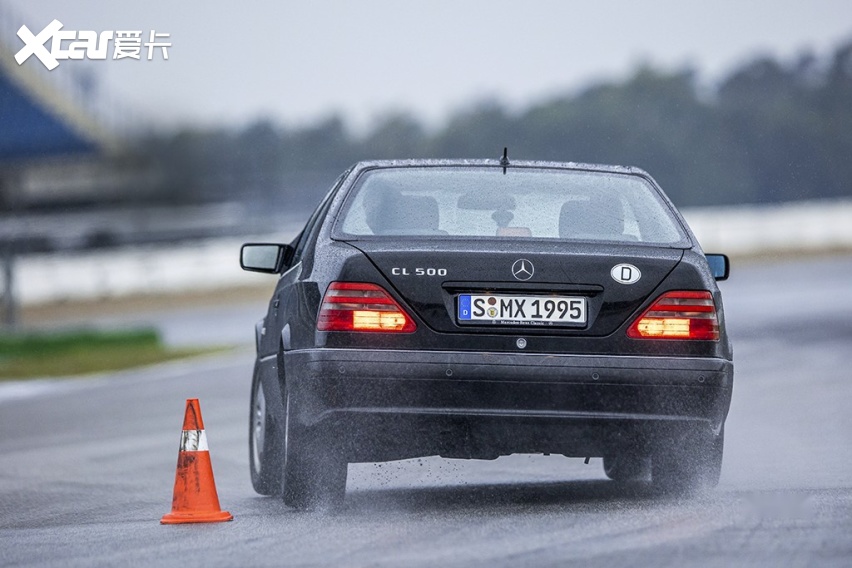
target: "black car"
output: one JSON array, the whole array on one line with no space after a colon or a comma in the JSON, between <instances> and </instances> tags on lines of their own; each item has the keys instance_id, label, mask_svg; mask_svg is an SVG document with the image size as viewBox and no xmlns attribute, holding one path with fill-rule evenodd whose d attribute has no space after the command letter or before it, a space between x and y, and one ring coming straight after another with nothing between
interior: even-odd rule
<instances>
[{"instance_id":1,"label":"black car","mask_svg":"<svg viewBox=\"0 0 852 568\"><path fill-rule=\"evenodd\" d=\"M250 464L253 486L260 494L282 494L286 503L300 508L342 502L348 463L385 461L435 455L451 458L491 459L514 453L551 453L574 457L602 457L607 477L620 481L648 479L665 491L685 491L718 483L733 379L732 351L716 280L727 278L729 262L725 255L705 255L681 215L650 176L638 168L565 163L500 160L420 160L360 162L340 176L298 236L291 244L245 244L240 254L243 269L280 275L265 318L256 325L257 353L251 397Z\"/></svg>"}]
</instances>

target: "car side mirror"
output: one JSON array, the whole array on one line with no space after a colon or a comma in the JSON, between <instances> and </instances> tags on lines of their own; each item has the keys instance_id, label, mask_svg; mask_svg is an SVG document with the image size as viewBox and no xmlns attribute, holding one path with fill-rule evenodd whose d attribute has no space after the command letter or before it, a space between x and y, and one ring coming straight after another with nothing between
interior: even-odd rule
<instances>
[{"instance_id":1,"label":"car side mirror","mask_svg":"<svg viewBox=\"0 0 852 568\"><path fill-rule=\"evenodd\" d=\"M263 243L248 243L243 245L241 249L240 262L241 268L245 270L272 274L279 273L288 266L293 257L294 249L288 245Z\"/></svg>"},{"instance_id":2,"label":"car side mirror","mask_svg":"<svg viewBox=\"0 0 852 568\"><path fill-rule=\"evenodd\" d=\"M706 254L705 256L710 268L711 273L717 281L725 280L728 278L730 269L730 262L728 257L723 254Z\"/></svg>"}]
</instances>

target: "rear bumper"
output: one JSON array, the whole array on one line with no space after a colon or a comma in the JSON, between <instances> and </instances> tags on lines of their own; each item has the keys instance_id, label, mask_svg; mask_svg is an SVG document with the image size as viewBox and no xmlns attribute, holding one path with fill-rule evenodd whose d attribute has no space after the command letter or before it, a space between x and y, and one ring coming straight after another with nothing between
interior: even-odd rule
<instances>
[{"instance_id":1,"label":"rear bumper","mask_svg":"<svg viewBox=\"0 0 852 568\"><path fill-rule=\"evenodd\" d=\"M546 452L599 456L620 446L648 443L674 427L688 425L717 430L726 418L732 396L733 365L729 360L710 358L557 355L431 351L317 349L286 352L284 362L294 420L307 427L324 425L332 429L347 449L350 461L367 461L437 454L461 457L494 457L507 453Z\"/></svg>"}]
</instances>

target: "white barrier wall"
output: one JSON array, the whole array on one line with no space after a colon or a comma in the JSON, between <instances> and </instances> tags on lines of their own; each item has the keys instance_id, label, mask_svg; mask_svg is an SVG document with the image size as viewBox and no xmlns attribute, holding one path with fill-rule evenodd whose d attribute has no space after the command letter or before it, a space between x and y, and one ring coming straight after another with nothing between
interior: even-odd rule
<instances>
[{"instance_id":1,"label":"white barrier wall","mask_svg":"<svg viewBox=\"0 0 852 568\"><path fill-rule=\"evenodd\" d=\"M732 255L745 255L791 251L816 251L830 249L852 248L852 200L817 201L775 205L685 209L683 213L700 242L705 252L720 252Z\"/></svg>"},{"instance_id":2,"label":"white barrier wall","mask_svg":"<svg viewBox=\"0 0 852 568\"><path fill-rule=\"evenodd\" d=\"M260 241L289 242L291 235L284 238L268 237L257 239L219 239L195 243L153 247L134 247L117 250L37 255L19 258L15 269L15 288L18 301L24 305L61 301L127 296L131 295L217 289L242 286L270 284L270 276L242 271L239 265L239 252L241 244L247 240Z\"/></svg>"},{"instance_id":3,"label":"white barrier wall","mask_svg":"<svg viewBox=\"0 0 852 568\"><path fill-rule=\"evenodd\" d=\"M238 257L240 245L247 240L281 242L289 242L294 233L252 239L234 238L212 240L200 243L94 252L36 255L17 259L15 286L19 302L27 304L133 295L268 284L270 276L245 272L240 269ZM852 248L852 199L765 206L745 206L718 208L686 209L684 214L706 252L718 252L736 255Z\"/></svg>"}]
</instances>

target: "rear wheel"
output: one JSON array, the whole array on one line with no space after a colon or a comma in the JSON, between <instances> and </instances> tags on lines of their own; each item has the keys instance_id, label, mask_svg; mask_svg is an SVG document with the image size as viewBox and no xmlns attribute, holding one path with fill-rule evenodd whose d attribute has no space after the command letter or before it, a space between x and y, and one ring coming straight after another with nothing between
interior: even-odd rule
<instances>
[{"instance_id":1,"label":"rear wheel","mask_svg":"<svg viewBox=\"0 0 852 568\"><path fill-rule=\"evenodd\" d=\"M282 457L278 442L278 435L276 431L274 420L267 409L266 398L261 380L256 368L252 384L249 437L249 460L252 485L257 493L264 495L277 495L281 493L282 470Z\"/></svg>"},{"instance_id":2,"label":"rear wheel","mask_svg":"<svg viewBox=\"0 0 852 568\"><path fill-rule=\"evenodd\" d=\"M724 427L718 435L707 432L688 433L659 448L653 457L652 466L652 480L655 487L663 492L684 494L712 488L719 484L724 448Z\"/></svg>"},{"instance_id":3,"label":"rear wheel","mask_svg":"<svg viewBox=\"0 0 852 568\"><path fill-rule=\"evenodd\" d=\"M646 480L650 477L651 469L651 460L646 456L640 454L629 452L622 452L614 455L604 456L603 460L604 472L607 477L614 481L620 482L641 481Z\"/></svg>"},{"instance_id":4,"label":"rear wheel","mask_svg":"<svg viewBox=\"0 0 852 568\"><path fill-rule=\"evenodd\" d=\"M283 485L283 499L286 504L298 509L329 509L339 507L344 501L348 465L335 441L326 429L321 427L307 428L298 424L293 418L292 398L285 384L285 412L283 438L284 446Z\"/></svg>"}]
</instances>

